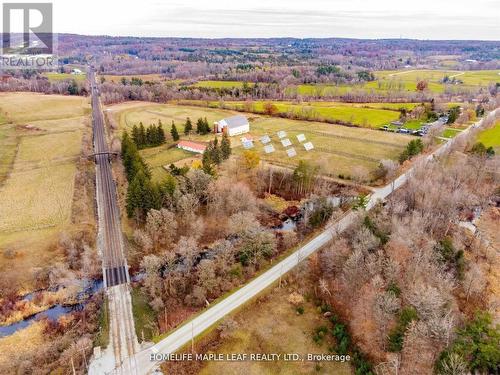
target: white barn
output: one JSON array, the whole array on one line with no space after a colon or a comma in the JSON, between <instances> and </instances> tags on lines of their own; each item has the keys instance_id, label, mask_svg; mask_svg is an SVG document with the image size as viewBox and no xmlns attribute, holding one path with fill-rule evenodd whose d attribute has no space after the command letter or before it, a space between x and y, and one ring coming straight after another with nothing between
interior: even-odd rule
<instances>
[{"instance_id":1,"label":"white barn","mask_svg":"<svg viewBox=\"0 0 500 375\"><path fill-rule=\"evenodd\" d=\"M242 115L238 115L230 117L215 122L214 130L218 133L227 132L228 136L233 136L242 134L246 133L250 131L250 125L247 118Z\"/></svg>"}]
</instances>

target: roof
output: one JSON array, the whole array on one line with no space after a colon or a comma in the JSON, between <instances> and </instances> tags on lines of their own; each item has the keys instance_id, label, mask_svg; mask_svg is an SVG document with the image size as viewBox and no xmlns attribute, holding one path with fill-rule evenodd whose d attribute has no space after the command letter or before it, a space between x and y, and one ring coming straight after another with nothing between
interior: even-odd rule
<instances>
[{"instance_id":1,"label":"roof","mask_svg":"<svg viewBox=\"0 0 500 375\"><path fill-rule=\"evenodd\" d=\"M205 150L207 146L204 144L191 141L183 140L182 140L178 142L177 146L180 147L185 147L197 150L203 151Z\"/></svg>"},{"instance_id":2,"label":"roof","mask_svg":"<svg viewBox=\"0 0 500 375\"><path fill-rule=\"evenodd\" d=\"M227 127L230 128L234 128L242 126L249 124L247 119L245 116L241 115L236 115L224 119L219 122L225 121Z\"/></svg>"}]
</instances>

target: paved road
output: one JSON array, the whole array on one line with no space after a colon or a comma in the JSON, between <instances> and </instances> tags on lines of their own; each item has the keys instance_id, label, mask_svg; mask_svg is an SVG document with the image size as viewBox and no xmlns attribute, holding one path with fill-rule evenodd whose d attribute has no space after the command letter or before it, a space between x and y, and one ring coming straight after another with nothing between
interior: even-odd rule
<instances>
[{"instance_id":1,"label":"paved road","mask_svg":"<svg viewBox=\"0 0 500 375\"><path fill-rule=\"evenodd\" d=\"M150 358L155 353L166 354L175 352L191 341L192 337L195 337L237 308L251 299L278 280L283 275L292 269L304 259L322 247L353 223L356 216L355 212L348 212L345 216L327 228L322 233L291 255L223 300L213 306L192 320L183 325L157 344L136 354L137 364L142 374L148 374L159 365L160 361ZM395 190L404 185L414 170L414 166L391 183L381 188L375 189L368 202L367 209L371 209L377 202L386 198ZM436 156L441 155L447 151L455 140L451 140L432 153L424 157L426 161L430 161ZM455 139L466 136L471 128L478 126L478 123L461 132Z\"/></svg>"},{"instance_id":2,"label":"paved road","mask_svg":"<svg viewBox=\"0 0 500 375\"><path fill-rule=\"evenodd\" d=\"M129 374L138 374L134 355L138 350L138 342L135 332L130 293L128 285L129 280L128 267L123 251L123 241L120 224L120 215L117 200L115 183L113 179L105 132L104 123L94 71L89 70L89 78L91 89L93 136L96 167L96 194L99 226L98 241L98 249L101 254L104 280L108 301L110 324L110 354L115 361L93 361L89 369L90 374L118 373Z\"/></svg>"}]
</instances>

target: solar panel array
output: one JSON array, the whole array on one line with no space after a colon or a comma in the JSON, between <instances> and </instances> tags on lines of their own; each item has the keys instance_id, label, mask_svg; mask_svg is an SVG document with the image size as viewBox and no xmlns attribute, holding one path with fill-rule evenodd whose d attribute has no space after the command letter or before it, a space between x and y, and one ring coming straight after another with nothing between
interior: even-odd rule
<instances>
[{"instance_id":1,"label":"solar panel array","mask_svg":"<svg viewBox=\"0 0 500 375\"><path fill-rule=\"evenodd\" d=\"M291 141L287 138L283 139L282 138L281 142L283 146L283 147L287 147L292 145Z\"/></svg>"},{"instance_id":2,"label":"solar panel array","mask_svg":"<svg viewBox=\"0 0 500 375\"><path fill-rule=\"evenodd\" d=\"M269 136L267 135L265 135L261 137L260 140L262 144L267 144L271 142L271 140Z\"/></svg>"},{"instance_id":3,"label":"solar panel array","mask_svg":"<svg viewBox=\"0 0 500 375\"><path fill-rule=\"evenodd\" d=\"M305 135L303 134L299 134L296 136L298 141L300 142L304 142L306 139Z\"/></svg>"},{"instance_id":4,"label":"solar panel array","mask_svg":"<svg viewBox=\"0 0 500 375\"><path fill-rule=\"evenodd\" d=\"M314 147L312 143L313 142L306 142L308 143L304 143L303 145L306 151L309 151L313 149Z\"/></svg>"},{"instance_id":5,"label":"solar panel array","mask_svg":"<svg viewBox=\"0 0 500 375\"><path fill-rule=\"evenodd\" d=\"M288 134L284 131L278 131L277 134L280 139L283 138L285 138L287 135Z\"/></svg>"},{"instance_id":6,"label":"solar panel array","mask_svg":"<svg viewBox=\"0 0 500 375\"><path fill-rule=\"evenodd\" d=\"M242 142L244 148L246 149L250 149L254 147L253 141L249 140L246 140Z\"/></svg>"},{"instance_id":7,"label":"solar panel array","mask_svg":"<svg viewBox=\"0 0 500 375\"><path fill-rule=\"evenodd\" d=\"M273 145L271 144L269 144L264 147L265 154L266 152L267 154L275 152L275 149Z\"/></svg>"},{"instance_id":8,"label":"solar panel array","mask_svg":"<svg viewBox=\"0 0 500 375\"><path fill-rule=\"evenodd\" d=\"M288 157L293 157L297 155L297 154L296 150L292 147L286 150Z\"/></svg>"}]
</instances>

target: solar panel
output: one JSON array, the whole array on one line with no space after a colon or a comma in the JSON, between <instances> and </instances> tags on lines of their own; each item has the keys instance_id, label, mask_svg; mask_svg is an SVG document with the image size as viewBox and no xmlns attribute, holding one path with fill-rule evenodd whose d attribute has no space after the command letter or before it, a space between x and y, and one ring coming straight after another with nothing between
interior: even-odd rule
<instances>
[{"instance_id":1,"label":"solar panel","mask_svg":"<svg viewBox=\"0 0 500 375\"><path fill-rule=\"evenodd\" d=\"M299 134L296 136L298 141L300 142L304 142L306 139L305 135L303 134Z\"/></svg>"},{"instance_id":2,"label":"solar panel","mask_svg":"<svg viewBox=\"0 0 500 375\"><path fill-rule=\"evenodd\" d=\"M254 147L253 142L251 140L247 140L243 142L241 143L243 143L243 147L246 149L250 149Z\"/></svg>"},{"instance_id":3,"label":"solar panel","mask_svg":"<svg viewBox=\"0 0 500 375\"><path fill-rule=\"evenodd\" d=\"M292 145L291 141L287 138L283 139L282 138L281 142L283 146L283 147L287 147Z\"/></svg>"},{"instance_id":4,"label":"solar panel","mask_svg":"<svg viewBox=\"0 0 500 375\"><path fill-rule=\"evenodd\" d=\"M269 144L264 147L265 154L266 152L267 154L275 152L275 149L273 145L271 144Z\"/></svg>"},{"instance_id":5,"label":"solar panel","mask_svg":"<svg viewBox=\"0 0 500 375\"><path fill-rule=\"evenodd\" d=\"M314 147L312 143L310 142L306 142L308 143L304 143L303 145L306 151L312 150Z\"/></svg>"},{"instance_id":6,"label":"solar panel","mask_svg":"<svg viewBox=\"0 0 500 375\"><path fill-rule=\"evenodd\" d=\"M271 142L271 140L269 136L267 135L265 135L261 137L260 140L263 144L266 144Z\"/></svg>"},{"instance_id":7,"label":"solar panel","mask_svg":"<svg viewBox=\"0 0 500 375\"><path fill-rule=\"evenodd\" d=\"M288 134L284 131L278 131L277 134L280 139L283 138L285 138L287 135Z\"/></svg>"},{"instance_id":8,"label":"solar panel","mask_svg":"<svg viewBox=\"0 0 500 375\"><path fill-rule=\"evenodd\" d=\"M297 153L293 147L291 148L290 148L286 150L288 157L293 157L297 155Z\"/></svg>"}]
</instances>

